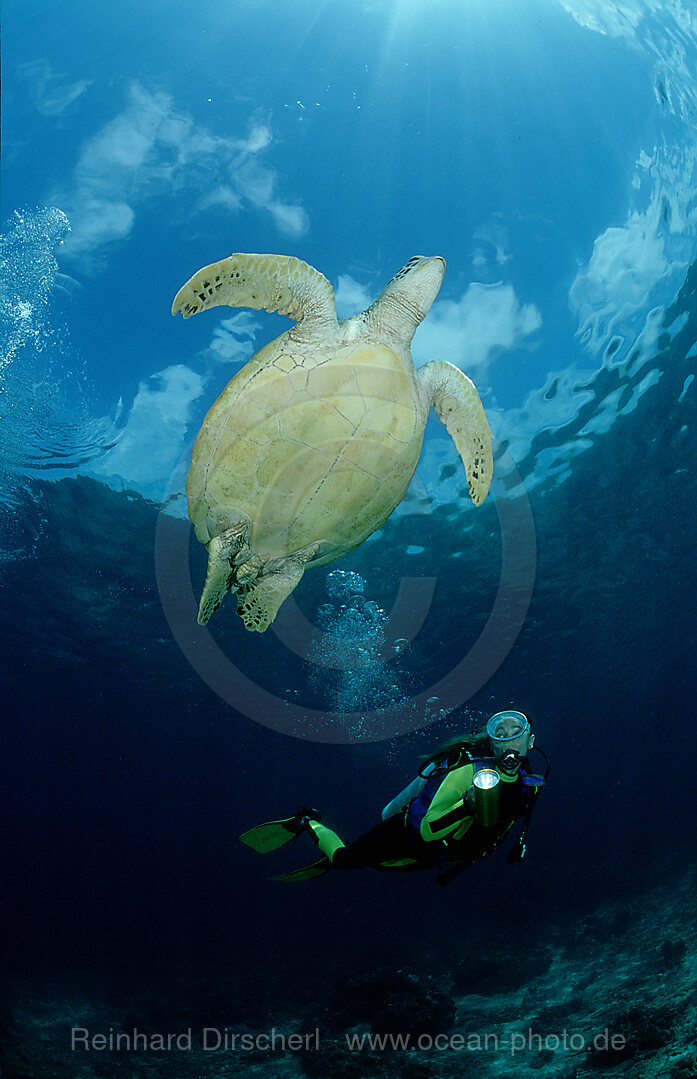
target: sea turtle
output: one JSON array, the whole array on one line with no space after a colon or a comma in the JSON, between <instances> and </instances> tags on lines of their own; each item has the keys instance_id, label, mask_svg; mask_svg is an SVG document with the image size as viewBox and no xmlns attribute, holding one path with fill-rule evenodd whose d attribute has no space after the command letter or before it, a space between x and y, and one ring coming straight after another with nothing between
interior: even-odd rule
<instances>
[{"instance_id":1,"label":"sea turtle","mask_svg":"<svg viewBox=\"0 0 697 1079\"><path fill-rule=\"evenodd\" d=\"M198 539L208 548L208 569L197 618L204 625L229 591L237 593L238 612L249 630L265 631L300 580L306 567L331 561L350 551L381 526L404 497L419 460L428 411L432 404L446 426L464 463L471 500L478 506L487 494L492 474L491 432L479 397L471 380L450 362L432 361L415 370L410 352L411 338L433 303L442 282L446 262L440 257L413 256L395 275L379 297L365 312L337 322L334 293L327 278L295 256L238 253L200 269L177 293L171 310L187 318L216 304L255 308L288 315L296 324L257 353L232 379L206 415L194 446L186 484L189 515Z\"/></svg>"}]
</instances>

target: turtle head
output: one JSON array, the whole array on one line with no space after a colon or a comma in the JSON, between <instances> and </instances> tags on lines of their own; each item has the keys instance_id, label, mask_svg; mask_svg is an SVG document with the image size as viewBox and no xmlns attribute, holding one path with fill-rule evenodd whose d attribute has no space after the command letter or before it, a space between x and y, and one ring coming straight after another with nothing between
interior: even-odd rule
<instances>
[{"instance_id":1,"label":"turtle head","mask_svg":"<svg viewBox=\"0 0 697 1079\"><path fill-rule=\"evenodd\" d=\"M392 278L378 299L365 313L366 322L373 330L396 337L407 349L417 328L428 312L440 289L445 270L445 261L442 257L417 255L412 257Z\"/></svg>"}]
</instances>

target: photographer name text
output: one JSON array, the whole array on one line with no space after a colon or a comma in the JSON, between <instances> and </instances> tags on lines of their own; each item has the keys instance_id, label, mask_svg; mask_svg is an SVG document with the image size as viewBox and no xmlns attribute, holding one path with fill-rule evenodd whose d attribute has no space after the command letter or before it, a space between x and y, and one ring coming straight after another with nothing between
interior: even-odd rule
<instances>
[{"instance_id":1,"label":"photographer name text","mask_svg":"<svg viewBox=\"0 0 697 1079\"><path fill-rule=\"evenodd\" d=\"M169 1051L190 1052L196 1046L205 1051L262 1051L316 1051L319 1047L319 1028L310 1033L285 1033L275 1028L259 1033L239 1032L227 1027L211 1027L202 1027L196 1034L191 1026L184 1031L163 1033L141 1031L136 1028L128 1031L110 1029L106 1032L91 1032L85 1027L71 1027L71 1049L99 1052L158 1052Z\"/></svg>"}]
</instances>

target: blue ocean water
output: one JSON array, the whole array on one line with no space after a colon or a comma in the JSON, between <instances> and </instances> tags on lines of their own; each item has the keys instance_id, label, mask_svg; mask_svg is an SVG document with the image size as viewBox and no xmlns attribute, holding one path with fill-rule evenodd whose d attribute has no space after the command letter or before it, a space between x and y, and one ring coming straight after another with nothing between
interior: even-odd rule
<instances>
[{"instance_id":1,"label":"blue ocean water","mask_svg":"<svg viewBox=\"0 0 697 1079\"><path fill-rule=\"evenodd\" d=\"M225 1074L261 1066L269 1058L225 1054L74 1053L70 1029L322 1029L322 1052L273 1057L278 1074L435 1075L464 1066L462 1054L346 1056L336 1038L402 1007L441 1029L601 1030L613 1022L630 1047L612 1059L535 1046L504 1064L510 1076L533 1065L563 1077L621 1065L627 1075L693 1075L695 926L692 709L695 665L695 412L697 185L695 16L689 4L594 0L455 0L274 4L258 0L194 10L178 3L66 3L3 9L2 356L0 363L0 550L5 868L2 888L4 983L0 1013L2 1075ZM321 270L334 286L340 318L364 309L413 253L440 254L448 261L443 288L412 344L415 365L446 358L475 381L494 433L495 475L488 501L474 510L455 448L437 418L429 418L420 464L404 502L379 532L341 561L309 571L266 634L248 634L228 599L204 632L194 622L206 560L187 523L183 487L195 432L225 383L288 322L279 315L219 308L184 323L169 316L173 295L195 270L236 250L296 254ZM236 840L247 827L312 803L346 839L363 833L436 744L507 706L526 710L553 765L519 867L499 852L441 890L429 874L338 873L286 889L266 878L314 856L311 844L261 860ZM465 1066L500 1075L504 1059L493 1052ZM441 992L458 1015L440 1018Z\"/></svg>"}]
</instances>

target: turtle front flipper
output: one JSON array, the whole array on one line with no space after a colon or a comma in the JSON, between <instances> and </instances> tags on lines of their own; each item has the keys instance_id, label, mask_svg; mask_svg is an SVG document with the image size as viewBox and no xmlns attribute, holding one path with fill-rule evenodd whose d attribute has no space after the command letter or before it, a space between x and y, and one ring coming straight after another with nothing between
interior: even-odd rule
<instances>
[{"instance_id":1,"label":"turtle front flipper","mask_svg":"<svg viewBox=\"0 0 697 1079\"><path fill-rule=\"evenodd\" d=\"M492 434L480 399L474 384L460 369L445 361L432 361L420 368L416 374L429 402L438 414L454 441L465 468L470 496L474 504L478 506L483 502L488 492L493 473Z\"/></svg>"},{"instance_id":2,"label":"turtle front flipper","mask_svg":"<svg viewBox=\"0 0 697 1079\"><path fill-rule=\"evenodd\" d=\"M313 328L337 325L334 293L330 283L321 273L303 261L294 257L281 255L235 253L220 262L203 267L179 290L173 302L172 314L182 313L185 319L205 309L220 305L258 309L279 313Z\"/></svg>"}]
</instances>

